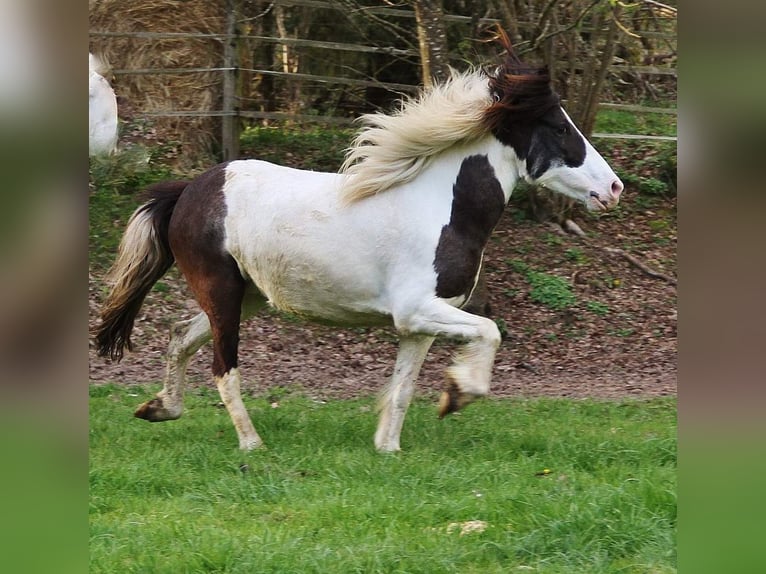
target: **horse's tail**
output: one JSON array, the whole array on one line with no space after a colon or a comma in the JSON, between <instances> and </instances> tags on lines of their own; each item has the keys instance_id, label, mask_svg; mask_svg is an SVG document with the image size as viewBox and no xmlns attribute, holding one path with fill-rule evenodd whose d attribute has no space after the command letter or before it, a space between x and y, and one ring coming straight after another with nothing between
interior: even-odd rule
<instances>
[{"instance_id":1,"label":"horse's tail","mask_svg":"<svg viewBox=\"0 0 766 574\"><path fill-rule=\"evenodd\" d=\"M169 221L177 201L189 182L185 181L170 181L153 185L146 190L147 201L136 210L131 217L121 241L117 257L107 276L111 288L100 314L101 321L94 331L98 356L107 356L116 361L121 360L124 348L133 349L130 337L136 317L146 296L156 281L164 275L174 262L168 239Z\"/></svg>"}]
</instances>

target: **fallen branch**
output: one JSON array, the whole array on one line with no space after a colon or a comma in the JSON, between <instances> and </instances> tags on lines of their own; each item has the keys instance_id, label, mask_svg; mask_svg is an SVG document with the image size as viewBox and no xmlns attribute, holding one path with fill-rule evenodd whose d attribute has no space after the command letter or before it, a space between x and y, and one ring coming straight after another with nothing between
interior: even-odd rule
<instances>
[{"instance_id":1,"label":"fallen branch","mask_svg":"<svg viewBox=\"0 0 766 574\"><path fill-rule=\"evenodd\" d=\"M558 235L563 236L567 236L567 233L562 226L558 223L554 221L550 221L546 223L546 225L550 231Z\"/></svg>"},{"instance_id":2,"label":"fallen branch","mask_svg":"<svg viewBox=\"0 0 766 574\"><path fill-rule=\"evenodd\" d=\"M593 247L602 249L608 253L613 255L617 255L622 257L649 276L662 280L676 287L678 282L675 278L657 271L653 269L629 253L619 248L605 247L596 244L592 241L588 239L587 234L572 220L566 219L562 225L555 222L548 222L547 225L550 230L560 235L573 234L583 239L585 243ZM572 282L574 282L579 271L576 271L572 278Z\"/></svg>"},{"instance_id":3,"label":"fallen branch","mask_svg":"<svg viewBox=\"0 0 766 574\"><path fill-rule=\"evenodd\" d=\"M646 274L652 277L664 280L664 281L675 286L677 285L677 280L670 276L659 272L649 267L634 256L621 249L608 247L602 247L605 251L611 254L621 256L633 265L638 268Z\"/></svg>"},{"instance_id":4,"label":"fallen branch","mask_svg":"<svg viewBox=\"0 0 766 574\"><path fill-rule=\"evenodd\" d=\"M580 227L580 226L570 219L566 219L564 222L563 227L566 231L571 233L580 237L587 237L586 233Z\"/></svg>"}]
</instances>

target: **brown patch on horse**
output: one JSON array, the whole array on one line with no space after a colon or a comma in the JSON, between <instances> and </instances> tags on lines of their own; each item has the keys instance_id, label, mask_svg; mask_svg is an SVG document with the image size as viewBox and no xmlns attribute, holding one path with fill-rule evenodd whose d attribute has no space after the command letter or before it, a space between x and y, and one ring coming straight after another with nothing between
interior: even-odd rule
<instances>
[{"instance_id":1,"label":"brown patch on horse","mask_svg":"<svg viewBox=\"0 0 766 574\"><path fill-rule=\"evenodd\" d=\"M450 222L443 227L437 247L433 264L437 274L436 296L444 298L456 297L462 295L469 298L475 286L485 246L504 209L505 199L501 186L487 157L482 154L464 158L453 188L453 198Z\"/></svg>"},{"instance_id":2,"label":"brown patch on horse","mask_svg":"<svg viewBox=\"0 0 766 574\"><path fill-rule=\"evenodd\" d=\"M586 154L585 139L572 126L561 108L559 95L552 89L550 74L546 66L537 67L526 64L515 54L507 34L499 28L497 38L506 51L503 63L495 74L490 74L489 85L494 102L484 113L484 123L499 141L513 148L519 159L535 158L533 162L527 164L527 170L532 179L537 179L555 163L562 163L570 167L578 167L584 162Z\"/></svg>"},{"instance_id":3,"label":"brown patch on horse","mask_svg":"<svg viewBox=\"0 0 766 574\"><path fill-rule=\"evenodd\" d=\"M226 251L224 222L227 211L224 192L227 164L220 164L201 175L190 184L175 209L169 225L169 241L178 267L184 275L193 294L210 321L213 340L214 357L212 368L214 376L221 377L238 365L237 349L239 341L239 327L242 303L247 283L233 257Z\"/></svg>"},{"instance_id":4,"label":"brown patch on horse","mask_svg":"<svg viewBox=\"0 0 766 574\"><path fill-rule=\"evenodd\" d=\"M458 411L475 401L483 395L461 391L456 381L449 376L440 397L439 403L438 418L443 418L447 415Z\"/></svg>"}]
</instances>

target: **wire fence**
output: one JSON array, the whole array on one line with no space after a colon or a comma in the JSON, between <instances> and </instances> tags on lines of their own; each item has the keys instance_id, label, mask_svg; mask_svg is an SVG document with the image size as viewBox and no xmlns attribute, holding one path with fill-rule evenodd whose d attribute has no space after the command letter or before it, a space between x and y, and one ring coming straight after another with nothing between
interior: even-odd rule
<instances>
[{"instance_id":1,"label":"wire fence","mask_svg":"<svg viewBox=\"0 0 766 574\"><path fill-rule=\"evenodd\" d=\"M301 72L275 70L264 67L246 67L239 65L236 44L244 40L283 46L302 47L330 51L339 51L418 58L417 50L310 39L239 34L237 14L232 10L227 15L227 27L225 33L151 32L147 31L119 32L100 30L89 31L92 38L129 38L150 41L173 39L185 40L202 39L219 40L223 46L221 67L187 67L114 69L111 73L116 76L151 76L208 73L220 73L222 89L221 109L181 110L135 110L135 116L147 118L172 117L222 118L223 129L222 144L224 160L238 156L238 146L240 119L309 121L337 125L350 125L353 118L332 115L301 114L283 111L267 111L247 109L247 99L237 95L237 76L244 72L260 77L280 78L287 82L309 82L328 85L367 88L375 87L403 94L418 92L420 85L380 81L373 78L323 75ZM668 66L642 66L614 64L609 69L614 72L628 72L641 75L656 75L677 77L677 68ZM626 111L638 114L677 114L676 108L671 108L604 102L599 104L600 108ZM592 133L591 137L598 138L657 141L677 141L677 136L619 133ZM414 18L414 11L398 8L368 7L360 9L379 16ZM337 5L325 0L276 0L280 5L337 9ZM642 35L675 41L675 35L648 31ZM472 22L470 17L445 14L445 20L456 22ZM497 23L495 19L485 18L487 24Z\"/></svg>"}]
</instances>

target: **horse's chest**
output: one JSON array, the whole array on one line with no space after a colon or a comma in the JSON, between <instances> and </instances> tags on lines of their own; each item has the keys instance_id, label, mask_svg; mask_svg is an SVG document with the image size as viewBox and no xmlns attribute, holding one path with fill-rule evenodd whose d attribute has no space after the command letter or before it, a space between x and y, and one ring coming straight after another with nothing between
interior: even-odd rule
<instances>
[{"instance_id":1,"label":"horse's chest","mask_svg":"<svg viewBox=\"0 0 766 574\"><path fill-rule=\"evenodd\" d=\"M437 274L436 295L443 298L469 297L478 277L483 251L490 236L502 213L505 203L505 199L501 186L487 157L478 155L466 158L463 162L453 187L453 199L450 220L442 229L436 250L433 264Z\"/></svg>"}]
</instances>

